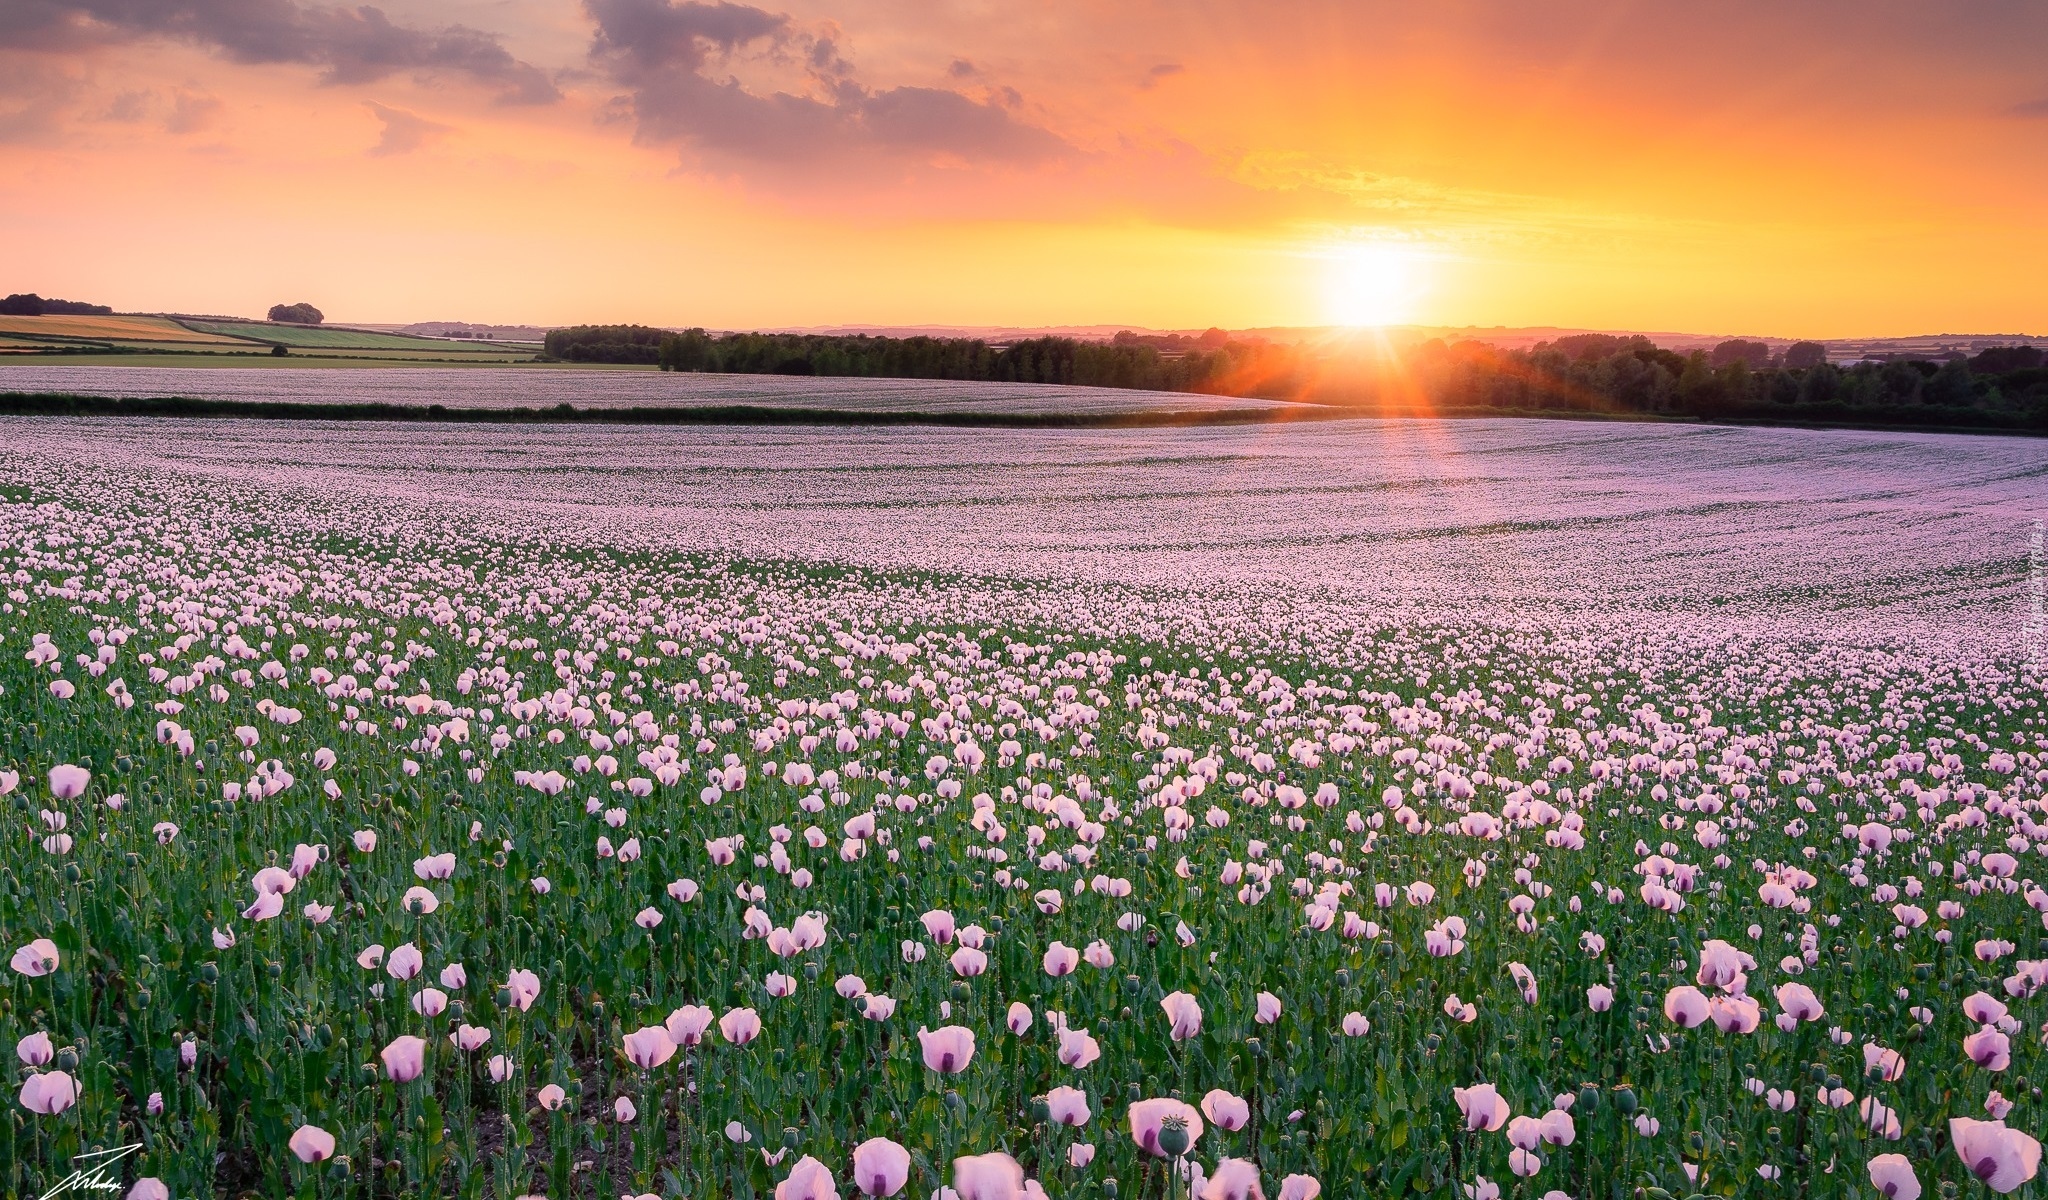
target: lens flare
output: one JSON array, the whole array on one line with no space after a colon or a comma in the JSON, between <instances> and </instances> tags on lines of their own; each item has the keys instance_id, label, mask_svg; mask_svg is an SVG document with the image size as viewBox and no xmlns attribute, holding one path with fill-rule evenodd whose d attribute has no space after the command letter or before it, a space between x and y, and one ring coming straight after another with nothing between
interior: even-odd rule
<instances>
[{"instance_id":1,"label":"lens flare","mask_svg":"<svg viewBox=\"0 0 2048 1200\"><path fill-rule=\"evenodd\" d=\"M1399 324L1409 320L1421 286L1421 263L1415 252L1404 246L1381 243L1367 243L1338 247L1325 254L1325 314L1333 324L1354 327L1373 327Z\"/></svg>"}]
</instances>

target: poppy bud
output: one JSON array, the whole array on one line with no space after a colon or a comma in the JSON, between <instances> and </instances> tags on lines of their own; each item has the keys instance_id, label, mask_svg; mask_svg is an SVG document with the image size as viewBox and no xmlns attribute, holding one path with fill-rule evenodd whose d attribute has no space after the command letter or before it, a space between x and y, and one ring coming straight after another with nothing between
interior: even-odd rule
<instances>
[{"instance_id":1,"label":"poppy bud","mask_svg":"<svg viewBox=\"0 0 2048 1200\"><path fill-rule=\"evenodd\" d=\"M1157 1145L1170 1158L1177 1158L1186 1152L1190 1143L1188 1126L1185 1120L1177 1117L1168 1117L1162 1123L1158 1134Z\"/></svg>"}]
</instances>

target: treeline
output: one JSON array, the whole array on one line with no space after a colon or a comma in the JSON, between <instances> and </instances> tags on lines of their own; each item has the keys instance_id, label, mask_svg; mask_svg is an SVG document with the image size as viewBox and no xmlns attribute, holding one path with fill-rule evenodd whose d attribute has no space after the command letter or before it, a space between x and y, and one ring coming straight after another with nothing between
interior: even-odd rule
<instances>
[{"instance_id":1,"label":"treeline","mask_svg":"<svg viewBox=\"0 0 2048 1200\"><path fill-rule=\"evenodd\" d=\"M22 294L16 293L0 299L0 315L25 316L60 315L111 315L113 311L110 306L73 301L45 298L33 293Z\"/></svg>"},{"instance_id":2,"label":"treeline","mask_svg":"<svg viewBox=\"0 0 2048 1200\"><path fill-rule=\"evenodd\" d=\"M578 326L552 330L543 336L543 357L566 362L643 365L657 364L663 341L674 336L668 330L638 325L614 325L610 326Z\"/></svg>"},{"instance_id":3,"label":"treeline","mask_svg":"<svg viewBox=\"0 0 2048 1200\"><path fill-rule=\"evenodd\" d=\"M1212 354L1169 355L1152 346L1087 342L1065 337L1041 337L998 347L978 339L737 333L716 337L690 329L662 340L657 360L664 370L812 376L902 378L1081 385L1164 391L1196 391L1217 372Z\"/></svg>"},{"instance_id":4,"label":"treeline","mask_svg":"<svg viewBox=\"0 0 2048 1200\"><path fill-rule=\"evenodd\" d=\"M1484 342L1434 340L1397 351L1373 333L1302 345L1236 340L1214 330L1197 338L1120 336L1106 344L1053 336L994 346L980 339L739 333L714 336L699 328L676 333L643 326L583 326L548 333L544 353L561 361L653 364L670 371L1067 384L1290 400L1371 412L1542 412L2048 430L2048 369L2037 346L2003 347L1940 362L1900 361L1832 365L1820 343L1798 343L1775 355L1765 343L1736 341L1686 355L1662 348L1639 336L1571 335L1524 350L1502 350Z\"/></svg>"},{"instance_id":5,"label":"treeline","mask_svg":"<svg viewBox=\"0 0 2048 1200\"><path fill-rule=\"evenodd\" d=\"M1502 351L1476 342L1427 343L1406 356L1407 385L1435 406L1866 424L2048 429L2048 372L2041 349L2029 346L1988 349L1973 357L1931 361L1862 362L1842 367L1824 361L1805 367L1770 366L1754 370L1743 357L1716 368L1708 351L1681 355L1637 337L1615 346L1539 346L1527 351Z\"/></svg>"}]
</instances>

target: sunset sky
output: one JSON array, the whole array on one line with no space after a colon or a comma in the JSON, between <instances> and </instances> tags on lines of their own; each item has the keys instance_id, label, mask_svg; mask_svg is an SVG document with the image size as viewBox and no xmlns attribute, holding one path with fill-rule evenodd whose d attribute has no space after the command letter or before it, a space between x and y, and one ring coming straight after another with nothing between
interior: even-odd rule
<instances>
[{"instance_id":1,"label":"sunset sky","mask_svg":"<svg viewBox=\"0 0 2048 1200\"><path fill-rule=\"evenodd\" d=\"M693 4L661 0L454 0L333 8L284 0L0 0L0 291L32 291L138 310L258 314L274 302L310 300L336 321L633 322L730 328L840 323L1294 325L1340 322L1566 326L1827 337L1941 332L2048 332L2048 6L2031 0L1669 3L1517 0L1007 3L905 0Z\"/></svg>"}]
</instances>

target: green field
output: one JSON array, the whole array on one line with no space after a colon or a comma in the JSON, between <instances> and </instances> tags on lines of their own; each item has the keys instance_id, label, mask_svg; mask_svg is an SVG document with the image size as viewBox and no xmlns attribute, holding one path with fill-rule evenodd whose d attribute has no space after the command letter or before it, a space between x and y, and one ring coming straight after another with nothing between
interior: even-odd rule
<instances>
[{"instance_id":1,"label":"green field","mask_svg":"<svg viewBox=\"0 0 2048 1200\"><path fill-rule=\"evenodd\" d=\"M188 320L182 324L196 331L300 348L319 349L397 350L430 351L446 355L506 357L529 354L531 350L512 350L490 344L425 338L360 330L252 322L220 322Z\"/></svg>"}]
</instances>

